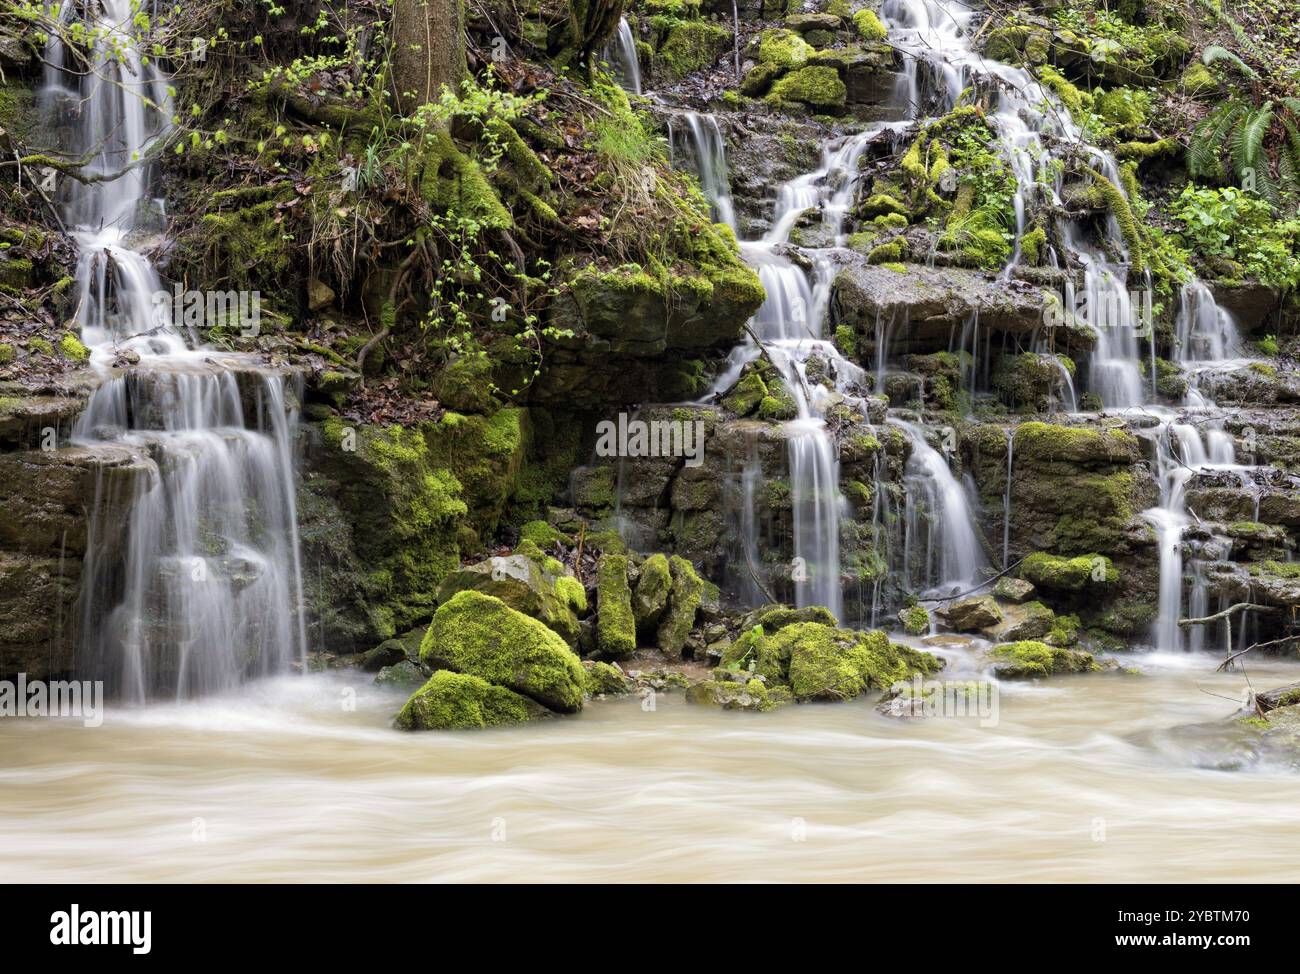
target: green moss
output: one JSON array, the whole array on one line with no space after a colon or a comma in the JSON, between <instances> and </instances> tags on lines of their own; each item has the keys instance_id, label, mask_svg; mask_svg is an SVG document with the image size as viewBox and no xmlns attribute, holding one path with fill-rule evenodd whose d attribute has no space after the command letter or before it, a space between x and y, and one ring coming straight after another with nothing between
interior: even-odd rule
<instances>
[{"instance_id":1,"label":"green moss","mask_svg":"<svg viewBox=\"0 0 1300 974\"><path fill-rule=\"evenodd\" d=\"M868 219L884 215L896 215L904 217L904 225L906 225L911 215L908 207L890 195L883 193L875 193L859 205L857 213L861 219Z\"/></svg>"},{"instance_id":2,"label":"green moss","mask_svg":"<svg viewBox=\"0 0 1300 974\"><path fill-rule=\"evenodd\" d=\"M669 560L672 582L667 608L659 625L657 634L659 649L671 657L679 656L694 625L695 617L702 600L703 582L689 561L679 556L673 556Z\"/></svg>"},{"instance_id":3,"label":"green moss","mask_svg":"<svg viewBox=\"0 0 1300 974\"><path fill-rule=\"evenodd\" d=\"M605 662L586 663L586 690L589 695L618 695L628 693L631 687L631 681L618 666Z\"/></svg>"},{"instance_id":4,"label":"green moss","mask_svg":"<svg viewBox=\"0 0 1300 974\"><path fill-rule=\"evenodd\" d=\"M494 685L475 676L440 670L410 697L393 722L398 729L412 730L482 729L486 727L522 723L541 715L541 708L530 700L506 688Z\"/></svg>"},{"instance_id":5,"label":"green moss","mask_svg":"<svg viewBox=\"0 0 1300 974\"><path fill-rule=\"evenodd\" d=\"M759 49L759 63L774 65L783 68L801 67L814 52L814 48L802 39L798 33L784 29L770 29L762 32Z\"/></svg>"},{"instance_id":6,"label":"green moss","mask_svg":"<svg viewBox=\"0 0 1300 974\"><path fill-rule=\"evenodd\" d=\"M857 337L853 327L845 324L838 324L835 330L834 343L840 354L851 360L856 354L857 350Z\"/></svg>"},{"instance_id":7,"label":"green moss","mask_svg":"<svg viewBox=\"0 0 1300 974\"><path fill-rule=\"evenodd\" d=\"M1097 195L1098 201L1115 217L1126 245L1130 264L1130 274L1141 275L1147 267L1147 249L1138 223L1123 192L1112 182L1096 170L1085 167L1086 171L1093 179L1093 190Z\"/></svg>"},{"instance_id":8,"label":"green moss","mask_svg":"<svg viewBox=\"0 0 1300 974\"><path fill-rule=\"evenodd\" d=\"M1219 91L1219 83L1213 74L1202 61L1194 61L1182 73L1179 83L1184 92L1191 97L1199 97Z\"/></svg>"},{"instance_id":9,"label":"green moss","mask_svg":"<svg viewBox=\"0 0 1300 974\"><path fill-rule=\"evenodd\" d=\"M1029 266L1037 266L1042 262L1046 243L1046 234L1041 226L1036 226L1022 235L1020 242L1022 261Z\"/></svg>"},{"instance_id":10,"label":"green moss","mask_svg":"<svg viewBox=\"0 0 1300 974\"><path fill-rule=\"evenodd\" d=\"M887 31L875 12L869 9L862 9L853 14L853 22L859 36L866 40L875 42L884 41L887 37Z\"/></svg>"},{"instance_id":11,"label":"green moss","mask_svg":"<svg viewBox=\"0 0 1300 974\"><path fill-rule=\"evenodd\" d=\"M1041 65L1036 70L1039 80L1055 94L1072 114L1077 117L1092 110L1092 97L1090 93L1079 89L1071 83L1056 69L1049 65Z\"/></svg>"},{"instance_id":12,"label":"green moss","mask_svg":"<svg viewBox=\"0 0 1300 974\"><path fill-rule=\"evenodd\" d=\"M645 631L659 623L667 606L672 586L671 566L668 557L662 554L654 554L645 560L641 567L641 572L632 601L634 618L638 630Z\"/></svg>"},{"instance_id":13,"label":"green moss","mask_svg":"<svg viewBox=\"0 0 1300 974\"><path fill-rule=\"evenodd\" d=\"M999 677L1010 678L1039 677L1064 673L1097 672L1102 668L1089 653L1052 646L1036 641L1022 641L995 646L990 655L996 660L995 671Z\"/></svg>"},{"instance_id":14,"label":"green moss","mask_svg":"<svg viewBox=\"0 0 1300 974\"><path fill-rule=\"evenodd\" d=\"M423 168L420 187L421 195L434 207L473 221L485 227L507 229L514 225L513 219L478 163L460 150L446 131L432 128L426 133L423 154Z\"/></svg>"},{"instance_id":15,"label":"green moss","mask_svg":"<svg viewBox=\"0 0 1300 974\"><path fill-rule=\"evenodd\" d=\"M473 591L461 591L437 610L421 645L420 658L425 664L475 676L528 697L555 711L573 712L581 709L586 680L581 663L561 637L540 622L510 608L499 599Z\"/></svg>"},{"instance_id":16,"label":"green moss","mask_svg":"<svg viewBox=\"0 0 1300 974\"><path fill-rule=\"evenodd\" d=\"M900 612L900 617L904 627L904 631L911 635L923 635L929 632L930 624L929 612L922 605L914 605Z\"/></svg>"},{"instance_id":17,"label":"green moss","mask_svg":"<svg viewBox=\"0 0 1300 974\"><path fill-rule=\"evenodd\" d=\"M568 545L572 544L572 538L545 521L539 520L528 521L520 527L520 539L530 542L542 550L552 550L556 544Z\"/></svg>"},{"instance_id":18,"label":"green moss","mask_svg":"<svg viewBox=\"0 0 1300 974\"><path fill-rule=\"evenodd\" d=\"M900 236L888 242L877 245L870 250L867 255L867 261L871 264L880 264L900 262L909 255L909 249L905 238Z\"/></svg>"},{"instance_id":19,"label":"green moss","mask_svg":"<svg viewBox=\"0 0 1300 974\"><path fill-rule=\"evenodd\" d=\"M782 686L770 686L758 678L742 682L733 680L708 680L693 685L687 690L686 700L693 704L715 706L725 710L740 710L760 712L768 712L791 702L790 690Z\"/></svg>"},{"instance_id":20,"label":"green moss","mask_svg":"<svg viewBox=\"0 0 1300 974\"><path fill-rule=\"evenodd\" d=\"M1100 430L1090 428L1061 426L1039 422L1031 422L1018 425L1015 434L1015 456L1042 462L1061 461L1076 463L1099 462L1126 462L1136 459L1136 441L1130 433L1119 428Z\"/></svg>"},{"instance_id":21,"label":"green moss","mask_svg":"<svg viewBox=\"0 0 1300 974\"><path fill-rule=\"evenodd\" d=\"M788 73L774 84L767 98L770 103L799 102L816 109L827 111L841 111L845 106L847 94L846 86L835 69L827 66L808 66Z\"/></svg>"},{"instance_id":22,"label":"green moss","mask_svg":"<svg viewBox=\"0 0 1300 974\"><path fill-rule=\"evenodd\" d=\"M1041 588L1059 591L1081 591L1085 589L1114 585L1119 579L1119 571L1112 566L1110 559L1100 555L1085 555L1069 558L1039 552L1026 557L1020 567L1020 577Z\"/></svg>"},{"instance_id":23,"label":"green moss","mask_svg":"<svg viewBox=\"0 0 1300 974\"><path fill-rule=\"evenodd\" d=\"M42 337L36 336L27 339L26 346L30 352L41 355L53 355L54 348L50 341Z\"/></svg>"},{"instance_id":24,"label":"green moss","mask_svg":"<svg viewBox=\"0 0 1300 974\"><path fill-rule=\"evenodd\" d=\"M722 26L701 20L677 21L671 28L666 39L655 55L653 65L656 76L677 80L711 64L731 44L731 32Z\"/></svg>"},{"instance_id":25,"label":"green moss","mask_svg":"<svg viewBox=\"0 0 1300 974\"><path fill-rule=\"evenodd\" d=\"M1115 147L1114 153L1120 160L1144 160L1162 156L1175 156L1182 152L1182 145L1177 139L1167 138L1153 142L1142 142L1138 141L1122 143Z\"/></svg>"},{"instance_id":26,"label":"green moss","mask_svg":"<svg viewBox=\"0 0 1300 974\"><path fill-rule=\"evenodd\" d=\"M561 574L557 577L555 583L556 594L576 615L583 615L587 610L588 606L585 588L578 579L570 575Z\"/></svg>"},{"instance_id":27,"label":"green moss","mask_svg":"<svg viewBox=\"0 0 1300 974\"><path fill-rule=\"evenodd\" d=\"M1267 575L1287 579L1300 579L1300 562L1282 562L1271 560L1248 565L1248 570L1253 576Z\"/></svg>"},{"instance_id":28,"label":"green moss","mask_svg":"<svg viewBox=\"0 0 1300 974\"><path fill-rule=\"evenodd\" d=\"M765 396L758 402L757 417L764 420L773 421L785 421L795 419L798 414L798 407L794 399L781 380L775 380L768 387L769 394Z\"/></svg>"},{"instance_id":29,"label":"green moss","mask_svg":"<svg viewBox=\"0 0 1300 974\"><path fill-rule=\"evenodd\" d=\"M627 577L627 556L607 553L598 561L597 574L597 645L601 652L615 659L631 655L636 649L636 632L631 591Z\"/></svg>"},{"instance_id":30,"label":"green moss","mask_svg":"<svg viewBox=\"0 0 1300 974\"><path fill-rule=\"evenodd\" d=\"M16 356L16 352L13 346L7 342L0 342L0 366L7 365L13 362Z\"/></svg>"},{"instance_id":31,"label":"green moss","mask_svg":"<svg viewBox=\"0 0 1300 974\"><path fill-rule=\"evenodd\" d=\"M1043 641L1052 646L1059 647L1066 647L1073 646L1078 640L1078 635L1081 623L1078 616L1073 614L1056 616L1051 629Z\"/></svg>"},{"instance_id":32,"label":"green moss","mask_svg":"<svg viewBox=\"0 0 1300 974\"><path fill-rule=\"evenodd\" d=\"M757 370L750 370L744 374L731 391L722 401L723 407L742 417L750 415L769 395L768 388Z\"/></svg>"},{"instance_id":33,"label":"green moss","mask_svg":"<svg viewBox=\"0 0 1300 974\"><path fill-rule=\"evenodd\" d=\"M71 333L67 333L60 339L59 348L64 357L72 361L80 363L87 361L90 354L86 346Z\"/></svg>"}]
</instances>

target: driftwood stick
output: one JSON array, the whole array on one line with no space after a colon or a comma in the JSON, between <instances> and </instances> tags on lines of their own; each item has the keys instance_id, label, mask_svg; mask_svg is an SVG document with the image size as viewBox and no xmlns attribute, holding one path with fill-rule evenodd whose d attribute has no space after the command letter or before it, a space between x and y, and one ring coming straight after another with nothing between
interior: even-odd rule
<instances>
[{"instance_id":1,"label":"driftwood stick","mask_svg":"<svg viewBox=\"0 0 1300 974\"><path fill-rule=\"evenodd\" d=\"M1194 625L1208 624L1230 616L1240 611L1247 611L1252 610L1264 612L1276 612L1276 607L1247 603L1238 603L1213 615L1201 618L1179 619L1178 625L1185 628Z\"/></svg>"},{"instance_id":2,"label":"driftwood stick","mask_svg":"<svg viewBox=\"0 0 1300 974\"><path fill-rule=\"evenodd\" d=\"M1300 635L1293 635L1270 641L1255 644L1243 650L1229 656L1217 667L1217 671L1226 671L1229 666L1239 657L1256 649L1260 649L1300 641Z\"/></svg>"}]
</instances>

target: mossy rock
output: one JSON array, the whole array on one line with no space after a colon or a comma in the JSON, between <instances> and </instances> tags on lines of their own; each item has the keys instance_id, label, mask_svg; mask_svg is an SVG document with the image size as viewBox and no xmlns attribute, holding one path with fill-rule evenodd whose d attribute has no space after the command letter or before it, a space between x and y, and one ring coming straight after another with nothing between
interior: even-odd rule
<instances>
[{"instance_id":1,"label":"mossy rock","mask_svg":"<svg viewBox=\"0 0 1300 974\"><path fill-rule=\"evenodd\" d=\"M668 557L662 554L653 554L643 563L632 601L633 612L636 626L639 631L647 631L657 626L667 607L672 584L670 565Z\"/></svg>"},{"instance_id":2,"label":"mossy rock","mask_svg":"<svg viewBox=\"0 0 1300 974\"><path fill-rule=\"evenodd\" d=\"M1033 583L1038 588L1060 592L1080 592L1086 589L1100 589L1118 583L1119 573L1107 557L1096 554L1088 554L1071 557L1065 557L1039 552L1027 556L1021 564L1019 572L1021 578Z\"/></svg>"},{"instance_id":3,"label":"mossy rock","mask_svg":"<svg viewBox=\"0 0 1300 974\"><path fill-rule=\"evenodd\" d=\"M787 70L785 66L772 63L758 63L745 74L740 86L740 93L747 97L756 98L761 97L769 91L773 83Z\"/></svg>"},{"instance_id":4,"label":"mossy rock","mask_svg":"<svg viewBox=\"0 0 1300 974\"><path fill-rule=\"evenodd\" d=\"M923 635L929 632L930 624L929 612L924 607L919 605L915 605L904 609L899 612L899 618L905 632L910 635L916 636Z\"/></svg>"},{"instance_id":5,"label":"mossy rock","mask_svg":"<svg viewBox=\"0 0 1300 974\"><path fill-rule=\"evenodd\" d=\"M1000 678L1030 678L1069 673L1100 672L1103 668L1091 654L1083 651L1051 646L1039 641L1020 641L996 646L990 651L994 674Z\"/></svg>"},{"instance_id":6,"label":"mossy rock","mask_svg":"<svg viewBox=\"0 0 1300 974\"><path fill-rule=\"evenodd\" d=\"M807 66L786 74L773 85L767 100L778 103L797 102L819 111L839 113L845 108L847 94L847 88L834 68L826 66Z\"/></svg>"},{"instance_id":7,"label":"mossy rock","mask_svg":"<svg viewBox=\"0 0 1300 974\"><path fill-rule=\"evenodd\" d=\"M1135 463L1138 459L1138 445L1135 437L1123 429L1111 428L1100 430L1092 428L1069 427L1037 422L1022 423L1015 431L1014 453L1017 461L1062 462L1087 466L1094 466Z\"/></svg>"},{"instance_id":8,"label":"mossy rock","mask_svg":"<svg viewBox=\"0 0 1300 974\"><path fill-rule=\"evenodd\" d=\"M633 682L618 665L606 662L584 661L587 693L592 696L603 695L609 696L626 694L632 691Z\"/></svg>"},{"instance_id":9,"label":"mossy rock","mask_svg":"<svg viewBox=\"0 0 1300 974\"><path fill-rule=\"evenodd\" d=\"M597 645L601 653L616 659L631 655L637 647L635 619L632 604L632 596L627 574L628 561L625 555L607 553L600 558L597 568Z\"/></svg>"},{"instance_id":10,"label":"mossy rock","mask_svg":"<svg viewBox=\"0 0 1300 974\"><path fill-rule=\"evenodd\" d=\"M395 718L394 725L403 730L436 730L479 729L494 726L522 723L547 715L546 709L534 701L503 687L488 682L476 676L441 670L434 673L423 686L412 695Z\"/></svg>"},{"instance_id":11,"label":"mossy rock","mask_svg":"<svg viewBox=\"0 0 1300 974\"><path fill-rule=\"evenodd\" d=\"M876 13L869 9L863 9L854 13L852 19L858 36L867 41L878 42L886 40L888 32Z\"/></svg>"},{"instance_id":12,"label":"mossy rock","mask_svg":"<svg viewBox=\"0 0 1300 974\"><path fill-rule=\"evenodd\" d=\"M751 369L746 372L722 401L723 407L741 417L750 416L769 395L769 390L758 371Z\"/></svg>"},{"instance_id":13,"label":"mossy rock","mask_svg":"<svg viewBox=\"0 0 1300 974\"><path fill-rule=\"evenodd\" d=\"M540 622L513 609L497 598L474 591L460 591L438 609L421 646L420 660L428 665L474 676L528 697L550 709L566 713L580 711L586 686L585 673L578 658L559 635Z\"/></svg>"},{"instance_id":14,"label":"mossy rock","mask_svg":"<svg viewBox=\"0 0 1300 974\"><path fill-rule=\"evenodd\" d=\"M665 653L673 657L680 656L693 626L696 614L700 606L704 589L703 581L688 560L679 556L673 556L669 560L672 582L667 608L658 628L658 647Z\"/></svg>"},{"instance_id":15,"label":"mossy rock","mask_svg":"<svg viewBox=\"0 0 1300 974\"><path fill-rule=\"evenodd\" d=\"M719 25L700 20L677 21L671 28L663 44L656 52L652 61L652 69L656 78L674 81L679 80L711 64L730 46L732 39L731 31Z\"/></svg>"},{"instance_id":16,"label":"mossy rock","mask_svg":"<svg viewBox=\"0 0 1300 974\"><path fill-rule=\"evenodd\" d=\"M719 707L724 710L739 710L757 712L767 712L792 702L790 689L781 686L769 687L761 679L751 679L743 682L731 680L708 680L693 685L687 690L686 700L693 704Z\"/></svg>"},{"instance_id":17,"label":"mossy rock","mask_svg":"<svg viewBox=\"0 0 1300 974\"><path fill-rule=\"evenodd\" d=\"M577 616L571 605L572 593L568 591L563 597L556 587L565 570L558 562L548 565L546 560L529 558L526 546L542 555L541 550L525 541L513 556L496 557L449 572L439 586L437 596L439 603L449 602L460 591L476 591L499 599L513 609L540 621L558 634L571 646L576 645L579 631Z\"/></svg>"},{"instance_id":18,"label":"mossy rock","mask_svg":"<svg viewBox=\"0 0 1300 974\"><path fill-rule=\"evenodd\" d=\"M782 69L797 68L803 66L814 52L814 48L797 33L786 29L770 29L762 32L759 45L758 60L761 64L768 64Z\"/></svg>"}]
</instances>

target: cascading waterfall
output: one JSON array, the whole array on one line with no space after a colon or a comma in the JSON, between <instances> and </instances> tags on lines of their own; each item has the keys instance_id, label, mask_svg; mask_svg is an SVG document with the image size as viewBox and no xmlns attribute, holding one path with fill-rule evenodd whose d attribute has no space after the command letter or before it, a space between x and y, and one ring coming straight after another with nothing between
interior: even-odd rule
<instances>
[{"instance_id":1,"label":"cascading waterfall","mask_svg":"<svg viewBox=\"0 0 1300 974\"><path fill-rule=\"evenodd\" d=\"M639 60L634 35L627 17L620 17L617 31L604 51L604 58L614 71L616 79L629 94L642 94L642 85Z\"/></svg>"},{"instance_id":2,"label":"cascading waterfall","mask_svg":"<svg viewBox=\"0 0 1300 974\"><path fill-rule=\"evenodd\" d=\"M690 111L685 111L676 116L669 116L669 143L672 154L670 161L676 167L679 163L678 152L685 154L698 175L702 190L711 207L713 221L735 229L736 223L726 164L725 146L717 120L713 115Z\"/></svg>"},{"instance_id":3,"label":"cascading waterfall","mask_svg":"<svg viewBox=\"0 0 1300 974\"><path fill-rule=\"evenodd\" d=\"M73 442L91 447L113 444L131 449L141 460L121 550L109 550L99 543L109 532L92 513L81 600L84 668L130 701L161 695L189 696L230 686L247 677L279 671L306 651L292 458L296 416L281 376L260 370L249 360L188 349L151 263L140 248L147 242L144 214L162 204L149 198L150 154L168 130L172 110L166 81L152 59L142 59L131 24L135 9L129 0L104 0L84 22L93 40L91 69L77 78L57 37L48 44L46 102L55 114L74 101L79 105L71 154L91 157L86 169L93 182L65 180L60 197L65 220L80 251L76 279L81 336L102 379L73 431ZM74 19L73 4L65 3L57 15L65 25Z\"/></svg>"},{"instance_id":4,"label":"cascading waterfall","mask_svg":"<svg viewBox=\"0 0 1300 974\"><path fill-rule=\"evenodd\" d=\"M923 429L919 425L891 418L890 423L902 430L912 446L904 476L906 490L902 571L909 589L933 590L941 586L957 589L976 582L987 561L976 533L966 491L953 475L946 459L926 441ZM913 572L918 560L922 566L919 575Z\"/></svg>"}]
</instances>

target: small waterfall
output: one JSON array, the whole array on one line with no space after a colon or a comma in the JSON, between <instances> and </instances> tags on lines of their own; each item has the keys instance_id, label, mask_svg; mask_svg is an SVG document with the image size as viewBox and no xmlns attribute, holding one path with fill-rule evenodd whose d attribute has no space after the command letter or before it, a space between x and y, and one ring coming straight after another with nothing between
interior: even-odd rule
<instances>
[{"instance_id":1,"label":"small waterfall","mask_svg":"<svg viewBox=\"0 0 1300 974\"><path fill-rule=\"evenodd\" d=\"M688 161L697 174L704 194L711 207L713 221L735 229L736 223L726 162L725 144L715 115L686 111L669 118L669 142L672 155L670 162L679 167L679 153Z\"/></svg>"},{"instance_id":2,"label":"small waterfall","mask_svg":"<svg viewBox=\"0 0 1300 974\"><path fill-rule=\"evenodd\" d=\"M603 54L604 59L611 67L620 86L630 94L641 95L642 85L639 61L634 34L626 17L620 17L617 30Z\"/></svg>"},{"instance_id":3,"label":"small waterfall","mask_svg":"<svg viewBox=\"0 0 1300 974\"><path fill-rule=\"evenodd\" d=\"M1012 505L1012 482L1014 447L1014 429L1007 429L1006 434L1007 443L1006 452L1006 478L1003 507L1003 528L1002 569L1007 569L1009 565L1009 553L1010 525Z\"/></svg>"},{"instance_id":4,"label":"small waterfall","mask_svg":"<svg viewBox=\"0 0 1300 974\"><path fill-rule=\"evenodd\" d=\"M967 492L953 475L946 459L927 443L922 429L915 424L892 418L888 421L904 432L912 447L905 471L906 501L903 569L908 589L932 590L941 587L959 589L977 581L987 561L975 532ZM925 548L921 577L914 577L912 571L922 534Z\"/></svg>"},{"instance_id":5,"label":"small waterfall","mask_svg":"<svg viewBox=\"0 0 1300 974\"><path fill-rule=\"evenodd\" d=\"M136 8L126 0L105 0L84 25L94 40L91 71L80 71L56 38L47 45L47 105L75 96L81 105L73 154L93 154L87 169L102 180L87 185L66 179L61 199L65 220L80 251L76 277L79 328L102 380L73 430L73 442L93 447L109 443L127 447L141 457L145 474L134 480L133 503L120 552L98 544L114 526L98 523L99 498L92 513L81 595L82 649L87 675L105 679L112 691L134 702L158 695L187 696L228 687L247 677L281 670L306 652L292 457L296 412L280 375L263 372L249 360L189 349L165 303L157 300L162 284L147 258L134 247L148 209L162 209L148 198L151 150L168 128L171 110L166 80L137 48L131 22ZM123 371L111 365L127 348L138 356L138 365ZM74 16L73 4L64 4L58 15L65 24Z\"/></svg>"}]
</instances>

